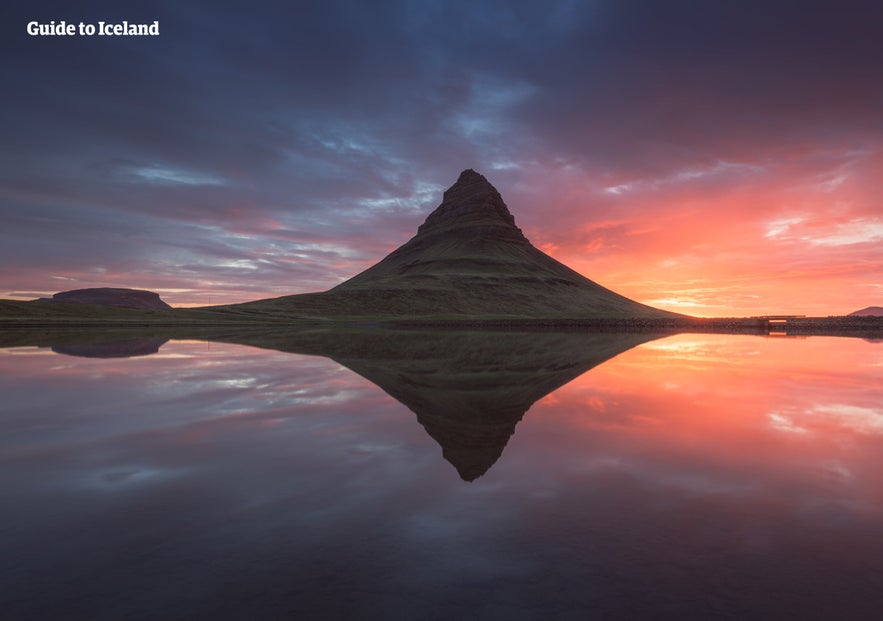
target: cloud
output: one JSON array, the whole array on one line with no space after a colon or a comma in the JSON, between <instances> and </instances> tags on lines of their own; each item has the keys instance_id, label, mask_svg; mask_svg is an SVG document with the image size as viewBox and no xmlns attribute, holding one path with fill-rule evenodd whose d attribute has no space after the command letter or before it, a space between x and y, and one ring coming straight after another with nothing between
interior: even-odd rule
<instances>
[{"instance_id":1,"label":"cloud","mask_svg":"<svg viewBox=\"0 0 883 621\"><path fill-rule=\"evenodd\" d=\"M814 245L825 246L843 246L857 244L875 243L883 240L883 220L877 219L872 220L861 218L833 226L830 232L814 236L809 236L802 238Z\"/></svg>"},{"instance_id":2,"label":"cloud","mask_svg":"<svg viewBox=\"0 0 883 621\"><path fill-rule=\"evenodd\" d=\"M225 185L225 180L215 176L196 172L154 165L150 166L135 167L130 170L131 174L140 179L151 183L157 183L163 185L181 185L210 186Z\"/></svg>"}]
</instances>

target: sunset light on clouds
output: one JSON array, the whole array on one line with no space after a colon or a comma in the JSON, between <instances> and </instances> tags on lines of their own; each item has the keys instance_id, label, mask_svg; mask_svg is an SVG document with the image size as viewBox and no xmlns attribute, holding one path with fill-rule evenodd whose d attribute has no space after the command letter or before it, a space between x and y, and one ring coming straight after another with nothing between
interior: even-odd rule
<instances>
[{"instance_id":1,"label":"sunset light on clouds","mask_svg":"<svg viewBox=\"0 0 883 621\"><path fill-rule=\"evenodd\" d=\"M400 2L254 3L164 2L123 6L117 2L86 2L68 6L10 3L3 6L3 144L0 171L0 298L31 299L70 289L103 286L150 289L176 307L242 301L327 289L371 265L411 237L463 168L479 170L499 191L531 243L609 289L650 305L694 315L843 314L883 302L883 81L880 77L882 7L876 2L667 2L599 0L592 2ZM31 20L99 21L160 22L159 37L60 37L27 35Z\"/></svg>"}]
</instances>

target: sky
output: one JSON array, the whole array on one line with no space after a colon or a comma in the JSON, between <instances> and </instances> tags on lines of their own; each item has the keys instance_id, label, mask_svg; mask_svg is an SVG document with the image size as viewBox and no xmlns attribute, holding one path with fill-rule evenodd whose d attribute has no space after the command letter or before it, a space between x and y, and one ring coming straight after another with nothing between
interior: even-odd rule
<instances>
[{"instance_id":1,"label":"sky","mask_svg":"<svg viewBox=\"0 0 883 621\"><path fill-rule=\"evenodd\" d=\"M463 169L475 168L498 189L530 242L598 283L643 303L700 317L775 314L837 315L883 303L883 36L883 4L871 1L659 2L653 0L213 2L12 2L0 7L0 80L0 298L31 299L82 287L127 287L154 290L173 306L231 303L327 289L363 270L412 237ZM27 23L157 23L159 36L30 36Z\"/></svg>"}]
</instances>

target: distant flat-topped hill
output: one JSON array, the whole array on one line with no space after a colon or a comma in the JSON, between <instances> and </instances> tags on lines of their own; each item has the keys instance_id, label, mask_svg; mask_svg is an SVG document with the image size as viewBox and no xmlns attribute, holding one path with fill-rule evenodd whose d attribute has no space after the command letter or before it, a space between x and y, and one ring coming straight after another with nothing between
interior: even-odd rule
<instances>
[{"instance_id":1,"label":"distant flat-topped hill","mask_svg":"<svg viewBox=\"0 0 883 621\"><path fill-rule=\"evenodd\" d=\"M446 191L442 202L426 219L413 238L372 267L324 293L296 295L216 308L227 312L312 317L326 316L379 317L451 317L591 318L596 317L638 318L672 318L678 315L638 303L601 286L571 269L534 247L522 233L499 193L484 176L470 169L461 173L456 183Z\"/></svg>"},{"instance_id":2,"label":"distant flat-topped hill","mask_svg":"<svg viewBox=\"0 0 883 621\"><path fill-rule=\"evenodd\" d=\"M121 288L86 288L53 294L52 300L57 302L78 303L125 308L152 310L164 310L172 308L162 300L158 294L150 291Z\"/></svg>"},{"instance_id":3,"label":"distant flat-topped hill","mask_svg":"<svg viewBox=\"0 0 883 621\"><path fill-rule=\"evenodd\" d=\"M850 313L849 316L883 316L883 307L877 306L872 306Z\"/></svg>"}]
</instances>

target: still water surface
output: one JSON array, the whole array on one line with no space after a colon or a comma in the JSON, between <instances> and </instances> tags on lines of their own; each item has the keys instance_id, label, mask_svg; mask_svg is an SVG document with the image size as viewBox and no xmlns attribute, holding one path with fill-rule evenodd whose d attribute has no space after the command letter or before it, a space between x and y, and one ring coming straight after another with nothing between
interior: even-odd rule
<instances>
[{"instance_id":1,"label":"still water surface","mask_svg":"<svg viewBox=\"0 0 883 621\"><path fill-rule=\"evenodd\" d=\"M328 358L219 342L159 341L152 355L106 358L100 349L18 347L0 350L0 492L3 504L0 526L0 617L12 619L643 619L873 619L883 611L883 343L848 338L679 335L662 338L604 335L556 358L548 335L512 340L504 355L480 338L440 336L400 353L353 346Z\"/></svg>"}]
</instances>

